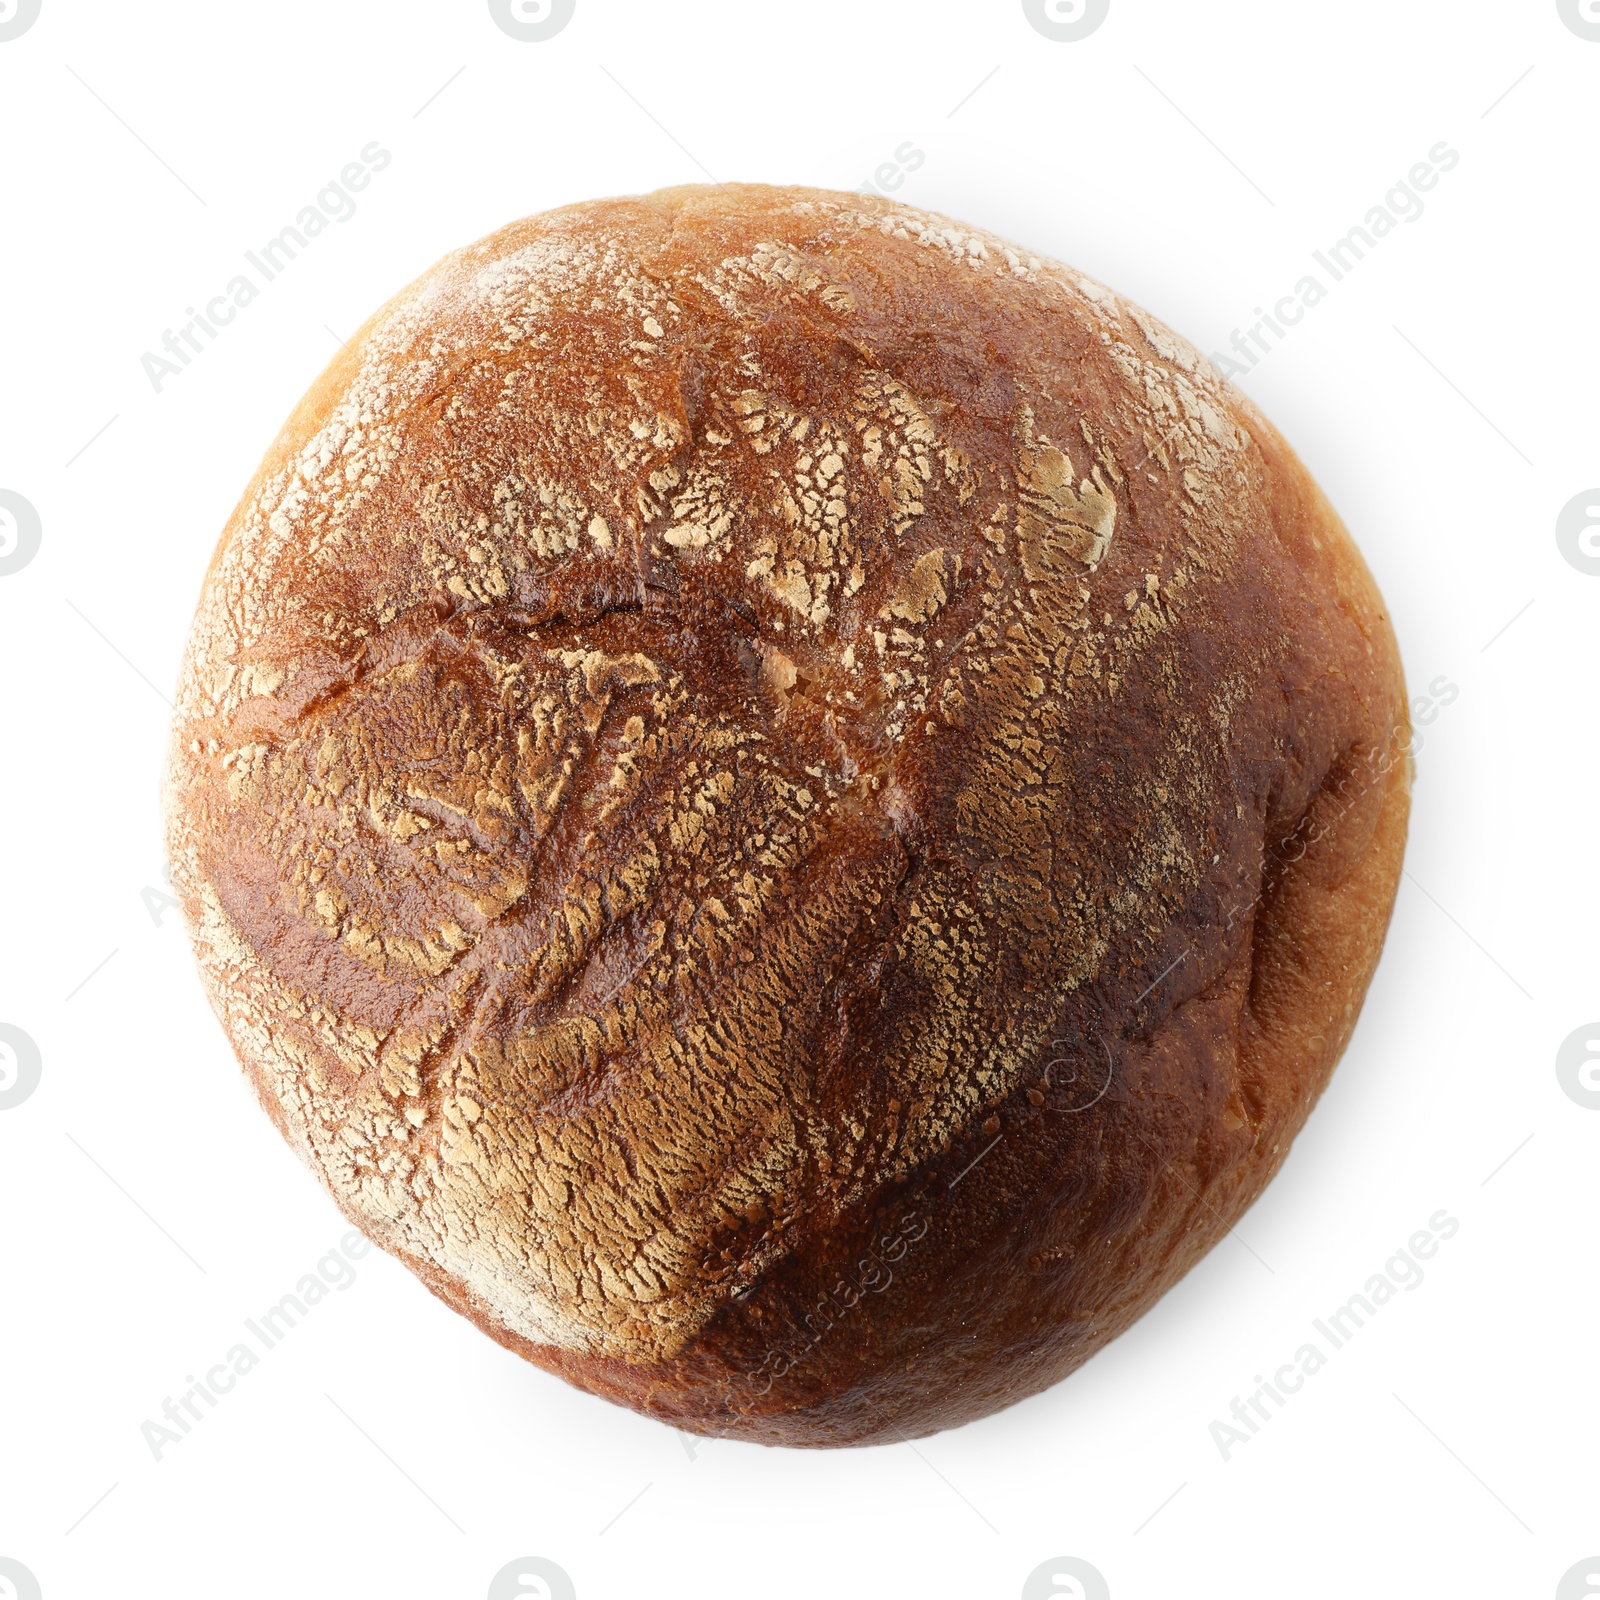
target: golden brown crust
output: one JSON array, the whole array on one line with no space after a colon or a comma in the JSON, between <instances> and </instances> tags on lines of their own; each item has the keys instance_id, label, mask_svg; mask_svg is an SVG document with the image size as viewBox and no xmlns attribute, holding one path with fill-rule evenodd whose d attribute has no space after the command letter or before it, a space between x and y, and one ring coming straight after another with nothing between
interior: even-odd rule
<instances>
[{"instance_id":1,"label":"golden brown crust","mask_svg":"<svg viewBox=\"0 0 1600 1600\"><path fill-rule=\"evenodd\" d=\"M1409 729L1396 644L1370 576L1335 515L1276 431L1185 342L1094 282L948 220L843 194L752 186L676 190L532 217L446 259L371 320L292 416L220 541L183 668L168 780L169 850L209 993L266 1108L353 1220L496 1338L580 1385L691 1429L804 1445L893 1439L976 1417L1055 1381L1141 1313L1219 1237L1273 1174L1345 1045L1383 940L1405 840Z\"/></svg>"}]
</instances>

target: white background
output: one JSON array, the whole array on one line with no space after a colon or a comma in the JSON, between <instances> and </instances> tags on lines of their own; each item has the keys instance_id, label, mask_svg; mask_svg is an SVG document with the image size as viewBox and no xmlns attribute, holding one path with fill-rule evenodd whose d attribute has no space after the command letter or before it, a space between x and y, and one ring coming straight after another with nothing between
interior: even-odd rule
<instances>
[{"instance_id":1,"label":"white background","mask_svg":"<svg viewBox=\"0 0 1600 1600\"><path fill-rule=\"evenodd\" d=\"M1596 671L1600 581L1563 560L1553 531L1562 506L1599 481L1596 162L1600 48L1564 25L1555 4L1122 0L1082 43L1043 38L1015 0L773 4L587 0L549 42L510 39L482 3L44 4L37 24L0 48L0 483L38 508L40 553L1 582L0 1019L37 1042L40 1087L0 1117L0 1556L25 1564L45 1597L486 1596L494 1573L523 1554L558 1562L582 1600L629 1596L1014 1596L1049 1557L1091 1561L1116 1597L1551 1596L1572 1564L1598 1553L1595 1227L1600 1115L1562 1092L1554 1068L1560 1041L1596 1017ZM347 1230L252 1100L203 998L163 881L157 786L177 661L211 545L283 418L348 332L445 251L547 206L716 177L856 188L908 142L922 157L894 194L1075 263L1212 351L1283 293L1441 139L1461 162L1241 385L1285 431L1350 524L1392 609L1423 734L1407 867L1385 956L1348 1056L1281 1175L1237 1230L1142 1322L1067 1382L994 1418L908 1446L800 1453L686 1437L576 1392L497 1347L377 1253L158 1463L139 1430ZM347 222L332 227L158 395L139 362L373 139L393 153ZM1259 1434L1225 1461L1207 1430L1442 1207L1460 1232Z\"/></svg>"}]
</instances>

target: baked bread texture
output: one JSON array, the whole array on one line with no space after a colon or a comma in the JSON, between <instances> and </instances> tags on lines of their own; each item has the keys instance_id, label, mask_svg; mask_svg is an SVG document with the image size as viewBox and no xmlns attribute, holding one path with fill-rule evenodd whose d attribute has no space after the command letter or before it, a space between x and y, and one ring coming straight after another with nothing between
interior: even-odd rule
<instances>
[{"instance_id":1,"label":"baked bread texture","mask_svg":"<svg viewBox=\"0 0 1600 1600\"><path fill-rule=\"evenodd\" d=\"M1185 341L1097 282L974 228L854 194L729 184L572 206L516 223L442 261L367 323L288 419L215 549L183 666L167 778L168 854L208 994L264 1107L352 1222L496 1340L579 1386L688 1430L797 1446L893 1442L977 1418L1058 1381L1139 1316L1230 1228L1276 1171L1345 1047L1380 951L1400 871L1408 807L1410 730L1398 650L1377 588L1335 513L1276 430Z\"/></svg>"}]
</instances>

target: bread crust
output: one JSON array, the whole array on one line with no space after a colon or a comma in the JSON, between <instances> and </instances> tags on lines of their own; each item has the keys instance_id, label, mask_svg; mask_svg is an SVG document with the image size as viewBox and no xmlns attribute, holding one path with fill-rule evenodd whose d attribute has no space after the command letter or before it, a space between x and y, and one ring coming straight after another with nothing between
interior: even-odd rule
<instances>
[{"instance_id":1,"label":"bread crust","mask_svg":"<svg viewBox=\"0 0 1600 1600\"><path fill-rule=\"evenodd\" d=\"M1404 677L1383 602L1341 522L1276 430L1183 339L1082 274L942 217L829 191L727 185L574 206L519 222L442 261L366 324L290 417L224 532L207 574L180 681L167 779L168 854L208 994L263 1105L354 1223L495 1339L581 1387L690 1430L800 1446L887 1442L976 1418L1058 1381L1150 1306L1238 1219L1277 1169L1344 1049L1380 951L1401 867L1411 774Z\"/></svg>"}]
</instances>

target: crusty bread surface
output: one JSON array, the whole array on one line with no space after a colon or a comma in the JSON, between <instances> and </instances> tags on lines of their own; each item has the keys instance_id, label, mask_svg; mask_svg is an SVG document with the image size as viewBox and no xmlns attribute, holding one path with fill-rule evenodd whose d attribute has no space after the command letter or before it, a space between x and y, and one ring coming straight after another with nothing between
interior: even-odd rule
<instances>
[{"instance_id":1,"label":"crusty bread surface","mask_svg":"<svg viewBox=\"0 0 1600 1600\"><path fill-rule=\"evenodd\" d=\"M730 184L573 206L516 223L442 261L369 321L291 415L219 541L182 668L167 780L168 851L207 992L263 1106L354 1223L497 1340L575 1384L689 1430L799 1446L891 1442L976 1418L1058 1381L1140 1315L1232 1226L1278 1168L1348 1040L1380 950L1401 867L1411 770L1404 679L1382 598L1337 516L1276 430L1185 341L1099 283L974 228L854 194Z\"/></svg>"}]
</instances>

